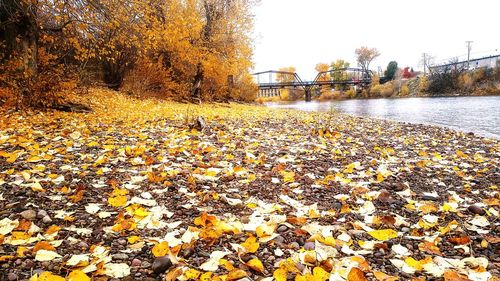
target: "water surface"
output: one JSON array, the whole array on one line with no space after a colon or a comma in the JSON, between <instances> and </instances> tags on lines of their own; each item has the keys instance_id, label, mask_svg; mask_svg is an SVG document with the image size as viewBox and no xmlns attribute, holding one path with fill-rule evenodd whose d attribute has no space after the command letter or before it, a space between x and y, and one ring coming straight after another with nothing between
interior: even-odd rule
<instances>
[{"instance_id":1,"label":"water surface","mask_svg":"<svg viewBox=\"0 0 500 281\"><path fill-rule=\"evenodd\" d=\"M389 119L413 123L430 124L448 127L466 132L473 132L485 136L500 139L500 96L489 96L487 97L446 97L424 98L380 99L351 100L341 101L306 102L302 101L282 103L266 103L267 106L279 108L289 108L308 111L328 111L333 109L346 113L361 116Z\"/></svg>"}]
</instances>

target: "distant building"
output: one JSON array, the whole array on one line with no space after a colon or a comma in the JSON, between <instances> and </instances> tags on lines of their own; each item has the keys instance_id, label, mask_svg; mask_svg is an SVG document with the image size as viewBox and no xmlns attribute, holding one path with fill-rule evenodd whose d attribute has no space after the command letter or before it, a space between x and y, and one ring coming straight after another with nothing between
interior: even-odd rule
<instances>
[{"instance_id":1,"label":"distant building","mask_svg":"<svg viewBox=\"0 0 500 281\"><path fill-rule=\"evenodd\" d=\"M496 56L491 56L475 59L470 59L468 63L468 61L462 61L439 65L429 67L431 72L444 72L452 70L460 70L467 69L467 65L469 70L480 68L489 68L500 67L500 55L494 55Z\"/></svg>"}]
</instances>

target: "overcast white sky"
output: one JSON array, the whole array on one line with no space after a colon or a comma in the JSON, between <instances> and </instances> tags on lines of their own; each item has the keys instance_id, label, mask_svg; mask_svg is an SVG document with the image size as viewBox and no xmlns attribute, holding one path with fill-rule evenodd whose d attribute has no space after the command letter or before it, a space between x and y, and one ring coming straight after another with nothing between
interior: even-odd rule
<instances>
[{"instance_id":1,"label":"overcast white sky","mask_svg":"<svg viewBox=\"0 0 500 281\"><path fill-rule=\"evenodd\" d=\"M496 0L453 1L449 0L415 0L411 1L369 0L263 0L255 9L255 50L254 59L256 71L276 70L281 67L295 66L299 75L304 79L313 79L316 73L313 67L320 62L329 63L337 59L343 59L351 62L351 66L356 66L354 50L361 46L375 47L381 52L381 56L371 63L370 68L376 71L380 65L384 70L391 59L397 61L399 67L411 66L416 70L422 68L418 65L423 52L433 55L437 61L459 56L466 59L467 49L465 40L473 40L471 58L500 53L500 1Z\"/></svg>"}]
</instances>

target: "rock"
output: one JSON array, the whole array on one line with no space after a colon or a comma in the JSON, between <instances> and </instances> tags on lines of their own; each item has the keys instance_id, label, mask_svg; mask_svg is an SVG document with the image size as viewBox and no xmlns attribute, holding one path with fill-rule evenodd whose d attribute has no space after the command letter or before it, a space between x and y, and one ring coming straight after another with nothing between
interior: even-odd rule
<instances>
[{"instance_id":1,"label":"rock","mask_svg":"<svg viewBox=\"0 0 500 281\"><path fill-rule=\"evenodd\" d=\"M172 263L168 256L161 256L163 257L159 257L155 258L154 263L153 261L152 268L153 272L157 274L161 274L163 273L172 266Z\"/></svg>"},{"instance_id":2,"label":"rock","mask_svg":"<svg viewBox=\"0 0 500 281\"><path fill-rule=\"evenodd\" d=\"M48 224L52 222L52 219L47 215L42 218L42 222Z\"/></svg>"},{"instance_id":3,"label":"rock","mask_svg":"<svg viewBox=\"0 0 500 281\"><path fill-rule=\"evenodd\" d=\"M303 247L304 247L305 250L314 250L315 248L315 243L313 242L306 242Z\"/></svg>"},{"instance_id":4,"label":"rock","mask_svg":"<svg viewBox=\"0 0 500 281\"><path fill-rule=\"evenodd\" d=\"M134 258L131 263L132 268L133 267L137 267L141 266L142 262L142 261L136 258Z\"/></svg>"},{"instance_id":5,"label":"rock","mask_svg":"<svg viewBox=\"0 0 500 281\"><path fill-rule=\"evenodd\" d=\"M11 274L10 272L7 276L7 278L9 281L13 281L18 279L18 276L16 274L11 272Z\"/></svg>"},{"instance_id":6,"label":"rock","mask_svg":"<svg viewBox=\"0 0 500 281\"><path fill-rule=\"evenodd\" d=\"M194 248L188 248L184 249L181 253L182 257L187 258L191 257L195 252Z\"/></svg>"},{"instance_id":7,"label":"rock","mask_svg":"<svg viewBox=\"0 0 500 281\"><path fill-rule=\"evenodd\" d=\"M127 244L127 240L123 239L120 239L117 241L119 245L126 245Z\"/></svg>"},{"instance_id":8,"label":"rock","mask_svg":"<svg viewBox=\"0 0 500 281\"><path fill-rule=\"evenodd\" d=\"M37 215L35 211L33 210L26 210L20 213L20 214L24 219L29 220L31 221L35 219Z\"/></svg>"},{"instance_id":9,"label":"rock","mask_svg":"<svg viewBox=\"0 0 500 281\"><path fill-rule=\"evenodd\" d=\"M285 225L281 225L277 228L277 232L280 233L284 232L289 229L288 228L286 225Z\"/></svg>"},{"instance_id":10,"label":"rock","mask_svg":"<svg viewBox=\"0 0 500 281\"><path fill-rule=\"evenodd\" d=\"M42 218L49 215L48 214L45 210L39 210L37 214L37 218Z\"/></svg>"},{"instance_id":11,"label":"rock","mask_svg":"<svg viewBox=\"0 0 500 281\"><path fill-rule=\"evenodd\" d=\"M82 241L78 243L78 247L85 249L87 249L89 247L87 243L83 241Z\"/></svg>"},{"instance_id":12,"label":"rock","mask_svg":"<svg viewBox=\"0 0 500 281\"><path fill-rule=\"evenodd\" d=\"M149 268L151 267L151 263L147 262L148 261L143 261L141 264L141 268Z\"/></svg>"},{"instance_id":13,"label":"rock","mask_svg":"<svg viewBox=\"0 0 500 281\"><path fill-rule=\"evenodd\" d=\"M475 214L480 215L481 215L481 216L485 214L485 211L481 208L476 205L471 205L468 207L468 211Z\"/></svg>"},{"instance_id":14,"label":"rock","mask_svg":"<svg viewBox=\"0 0 500 281\"><path fill-rule=\"evenodd\" d=\"M300 246L297 242L293 242L289 244L289 248L292 249L296 250L300 248Z\"/></svg>"},{"instance_id":15,"label":"rock","mask_svg":"<svg viewBox=\"0 0 500 281\"><path fill-rule=\"evenodd\" d=\"M129 258L127 254L121 253L116 254L112 255L112 259L115 260L128 260L128 258Z\"/></svg>"},{"instance_id":16,"label":"rock","mask_svg":"<svg viewBox=\"0 0 500 281\"><path fill-rule=\"evenodd\" d=\"M410 232L410 228L407 227L403 227L402 229L401 227L401 231L405 233L406 233Z\"/></svg>"}]
</instances>

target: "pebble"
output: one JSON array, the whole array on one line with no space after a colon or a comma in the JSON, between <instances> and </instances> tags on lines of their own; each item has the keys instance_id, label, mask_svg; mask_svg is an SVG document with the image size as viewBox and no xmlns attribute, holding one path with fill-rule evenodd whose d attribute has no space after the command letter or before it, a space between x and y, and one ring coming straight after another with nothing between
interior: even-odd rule
<instances>
[{"instance_id":1,"label":"pebble","mask_svg":"<svg viewBox=\"0 0 500 281\"><path fill-rule=\"evenodd\" d=\"M281 233L287 231L288 229L289 228L285 225L281 225L277 228L277 232Z\"/></svg>"},{"instance_id":2,"label":"pebble","mask_svg":"<svg viewBox=\"0 0 500 281\"><path fill-rule=\"evenodd\" d=\"M10 281L13 281L18 279L18 276L14 273L10 273L7 275L7 279Z\"/></svg>"},{"instance_id":3,"label":"pebble","mask_svg":"<svg viewBox=\"0 0 500 281\"><path fill-rule=\"evenodd\" d=\"M315 248L315 243L313 242L306 242L303 247L304 247L305 250L314 250Z\"/></svg>"},{"instance_id":4,"label":"pebble","mask_svg":"<svg viewBox=\"0 0 500 281\"><path fill-rule=\"evenodd\" d=\"M129 258L127 254L121 253L116 254L112 255L112 259L117 260L128 260L128 258Z\"/></svg>"},{"instance_id":5,"label":"pebble","mask_svg":"<svg viewBox=\"0 0 500 281\"><path fill-rule=\"evenodd\" d=\"M37 218L42 218L49 215L48 214L45 210L39 210L37 214Z\"/></svg>"},{"instance_id":6,"label":"pebble","mask_svg":"<svg viewBox=\"0 0 500 281\"><path fill-rule=\"evenodd\" d=\"M297 242L293 242L289 244L289 248L292 249L299 249L300 247L300 246Z\"/></svg>"},{"instance_id":7,"label":"pebble","mask_svg":"<svg viewBox=\"0 0 500 281\"><path fill-rule=\"evenodd\" d=\"M37 215L35 211L33 210L26 210L20 213L20 214L24 219L29 220L33 220L35 219Z\"/></svg>"},{"instance_id":8,"label":"pebble","mask_svg":"<svg viewBox=\"0 0 500 281\"><path fill-rule=\"evenodd\" d=\"M154 263L153 261L152 268L153 272L157 274L161 274L163 273L172 266L172 263L168 256L161 256L163 257L159 257L155 258Z\"/></svg>"},{"instance_id":9,"label":"pebble","mask_svg":"<svg viewBox=\"0 0 500 281\"><path fill-rule=\"evenodd\" d=\"M141 266L142 262L140 259L134 258L131 263L132 266L135 267Z\"/></svg>"},{"instance_id":10,"label":"pebble","mask_svg":"<svg viewBox=\"0 0 500 281\"><path fill-rule=\"evenodd\" d=\"M476 205L471 205L468 207L468 211L475 214L480 215L481 215L481 216L485 214L485 211L481 208Z\"/></svg>"},{"instance_id":11,"label":"pebble","mask_svg":"<svg viewBox=\"0 0 500 281\"><path fill-rule=\"evenodd\" d=\"M47 215L45 216L43 216L42 221L44 223L48 224L52 222L52 219Z\"/></svg>"},{"instance_id":12,"label":"pebble","mask_svg":"<svg viewBox=\"0 0 500 281\"><path fill-rule=\"evenodd\" d=\"M123 239L120 239L116 242L118 242L118 244L122 245L126 245L127 244L127 240Z\"/></svg>"},{"instance_id":13,"label":"pebble","mask_svg":"<svg viewBox=\"0 0 500 281\"><path fill-rule=\"evenodd\" d=\"M405 233L406 233L410 232L410 228L407 227L403 227L402 229L401 227L401 231Z\"/></svg>"},{"instance_id":14,"label":"pebble","mask_svg":"<svg viewBox=\"0 0 500 281\"><path fill-rule=\"evenodd\" d=\"M151 263L150 263L147 261L143 261L141 264L141 268L149 268L151 267Z\"/></svg>"},{"instance_id":15,"label":"pebble","mask_svg":"<svg viewBox=\"0 0 500 281\"><path fill-rule=\"evenodd\" d=\"M238 281L252 281L250 278L246 277L242 278L237 280Z\"/></svg>"},{"instance_id":16,"label":"pebble","mask_svg":"<svg viewBox=\"0 0 500 281\"><path fill-rule=\"evenodd\" d=\"M86 249L87 247L88 249L88 244L86 242L82 241L78 243L78 247Z\"/></svg>"}]
</instances>

